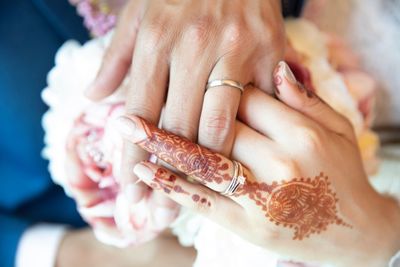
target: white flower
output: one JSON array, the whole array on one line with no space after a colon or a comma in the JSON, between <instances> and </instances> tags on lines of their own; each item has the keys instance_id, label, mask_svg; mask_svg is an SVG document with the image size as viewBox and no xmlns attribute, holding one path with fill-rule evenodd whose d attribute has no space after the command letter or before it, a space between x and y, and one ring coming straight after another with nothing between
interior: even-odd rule
<instances>
[{"instance_id":1,"label":"white flower","mask_svg":"<svg viewBox=\"0 0 400 267\"><path fill-rule=\"evenodd\" d=\"M42 91L42 99L49 107L42 120L42 124L45 131L45 147L42 153L43 157L49 160L49 170L54 181L64 187L66 180L66 174L64 169L66 153L65 148L67 137L73 125L74 121L91 102L82 94L94 79L100 66L103 53L105 48L109 42L111 33L104 38L95 39L82 46L77 41L67 41L58 51L55 58L55 65L52 70L48 73L47 82L48 86Z\"/></svg>"},{"instance_id":2,"label":"white flower","mask_svg":"<svg viewBox=\"0 0 400 267\"><path fill-rule=\"evenodd\" d=\"M66 193L71 195L69 183L66 170L67 152L66 148L69 141L76 140L72 150L81 161L83 173L98 184L99 190L109 192L104 202L88 207L79 207L80 214L93 226L95 233L99 240L112 245L120 247L144 242L153 238L174 220L178 213L176 207L166 208L158 207L152 198L146 196L140 202L135 204L127 203L124 195L118 193L115 178L118 177L121 159L122 143L122 138L113 125L114 119L123 114L123 105L127 81L125 81L115 94L98 103L92 103L84 96L84 92L94 79L100 66L102 57L110 39L110 34L108 36L92 40L82 46L73 41L66 42L59 50L56 55L55 65L48 75L48 87L43 90L42 97L49 109L43 117L43 127L45 131L45 142L46 146L43 151L43 156L49 160L49 170L54 181L65 189ZM109 218L109 225L104 225L99 218ZM98 167L89 156L98 157ZM102 168L113 171L102 173Z\"/></svg>"}]
</instances>

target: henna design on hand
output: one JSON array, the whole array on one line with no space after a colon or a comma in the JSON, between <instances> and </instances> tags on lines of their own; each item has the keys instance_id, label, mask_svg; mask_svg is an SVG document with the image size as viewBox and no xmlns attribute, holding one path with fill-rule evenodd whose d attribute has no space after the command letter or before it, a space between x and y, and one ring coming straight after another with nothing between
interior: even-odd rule
<instances>
[{"instance_id":1,"label":"henna design on hand","mask_svg":"<svg viewBox=\"0 0 400 267\"><path fill-rule=\"evenodd\" d=\"M221 156L186 139L167 132L141 119L140 122L147 135L146 139L137 143L140 146L149 152L155 155L185 174L198 178L203 183L216 183L220 184L224 181L230 181L232 174L230 173L232 169L232 162L222 158Z\"/></svg>"},{"instance_id":2,"label":"henna design on hand","mask_svg":"<svg viewBox=\"0 0 400 267\"><path fill-rule=\"evenodd\" d=\"M327 176L322 173L314 178L295 178L289 181L275 182L269 184L262 182L252 181L247 169L244 174L247 182L237 190L234 196L238 197L245 196L254 201L261 209L269 220L279 226L291 228L295 231L293 240L301 240L308 237L312 234L317 234L327 230L328 225L333 224L352 227L343 221L338 215L337 203L338 199L330 187L330 183ZM232 162L224 157L199 146L186 139L159 129L141 119L142 127L146 133L146 138L136 143L149 152L154 154L186 174L199 178L203 182L211 182L220 183L224 181L230 181L232 177L231 171L233 167ZM192 195L175 184L177 177L161 168L156 172L151 188L163 190L167 194L173 192L189 195L193 201L210 206L211 204L207 199L196 194Z\"/></svg>"},{"instance_id":3,"label":"henna design on hand","mask_svg":"<svg viewBox=\"0 0 400 267\"><path fill-rule=\"evenodd\" d=\"M336 205L338 201L334 192L329 187L328 177L322 173L313 179L309 178L305 179L303 178L297 179L295 178L288 182L283 181L279 185L276 181L271 184L247 181L246 184L237 191L236 195L240 196L247 195L256 205L260 206L269 220L277 225L295 229L293 240L301 240L315 233L319 233L326 230L329 224L334 224L351 227L338 217L338 211Z\"/></svg>"}]
</instances>

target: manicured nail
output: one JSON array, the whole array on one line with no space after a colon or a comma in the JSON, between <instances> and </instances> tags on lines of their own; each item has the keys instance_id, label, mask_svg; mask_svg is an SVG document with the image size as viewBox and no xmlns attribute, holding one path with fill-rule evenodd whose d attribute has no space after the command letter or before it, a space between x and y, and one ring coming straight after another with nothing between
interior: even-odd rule
<instances>
[{"instance_id":1,"label":"manicured nail","mask_svg":"<svg viewBox=\"0 0 400 267\"><path fill-rule=\"evenodd\" d=\"M282 69L282 72L285 79L292 84L295 85L297 84L297 80L294 75L290 68L287 64L286 62L283 61L279 62L279 64Z\"/></svg>"},{"instance_id":2,"label":"manicured nail","mask_svg":"<svg viewBox=\"0 0 400 267\"><path fill-rule=\"evenodd\" d=\"M114 124L118 131L122 134L128 136L134 136L137 128L136 125L136 123L130 119L126 117L123 116L116 119Z\"/></svg>"},{"instance_id":3,"label":"manicured nail","mask_svg":"<svg viewBox=\"0 0 400 267\"><path fill-rule=\"evenodd\" d=\"M129 203L136 203L140 201L142 199L143 195L143 188L134 184L128 184L125 188L124 190L124 194Z\"/></svg>"},{"instance_id":4,"label":"manicured nail","mask_svg":"<svg viewBox=\"0 0 400 267\"><path fill-rule=\"evenodd\" d=\"M138 163L134 168L134 172L138 177L140 179L148 183L152 181L154 177L154 173L153 172L149 167L142 163Z\"/></svg>"}]
</instances>

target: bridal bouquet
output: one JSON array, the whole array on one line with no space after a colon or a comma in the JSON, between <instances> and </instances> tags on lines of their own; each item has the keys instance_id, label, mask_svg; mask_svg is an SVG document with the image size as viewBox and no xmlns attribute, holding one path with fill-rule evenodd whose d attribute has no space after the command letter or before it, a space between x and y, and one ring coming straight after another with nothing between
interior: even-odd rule
<instances>
[{"instance_id":1,"label":"bridal bouquet","mask_svg":"<svg viewBox=\"0 0 400 267\"><path fill-rule=\"evenodd\" d=\"M178 207L161 207L152 199L150 188L140 201L133 204L119 191L119 166L121 159L122 139L113 126L114 119L123 114L126 88L129 83L126 79L115 94L98 103L92 103L84 97L83 93L89 84L93 81L101 63L101 59L108 44L112 33L92 40L82 46L73 41L66 42L59 50L56 56L54 68L48 74L48 85L42 93L42 98L50 108L43 118L43 126L46 132L45 139L46 146L43 152L44 157L49 160L49 169L54 180L64 188L67 194L75 196L83 192L90 196L82 203L78 203L80 212L84 218L93 228L97 236L101 241L118 246L125 246L148 241L172 224L173 231L184 245L195 245L199 255L194 266L262 266L276 266L278 256L248 243L212 223L186 211L179 212ZM378 167L376 153L379 146L378 138L370 128L373 119L374 95L376 83L369 75L362 71L357 58L340 38L320 32L314 25L303 19L287 20L286 27L288 39L286 60L294 71L297 78L313 90L326 102L350 120L356 132L360 148L367 172L373 174ZM246 259L242 259L240 255L246 255ZM233 253L237 250L242 253ZM220 262L223 257L225 262Z\"/></svg>"}]
</instances>

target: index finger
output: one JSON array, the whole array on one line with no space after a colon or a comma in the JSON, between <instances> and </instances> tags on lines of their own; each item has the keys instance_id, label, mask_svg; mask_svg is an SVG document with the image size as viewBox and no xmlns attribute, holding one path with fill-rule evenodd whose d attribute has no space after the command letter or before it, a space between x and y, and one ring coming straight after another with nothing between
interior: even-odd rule
<instances>
[{"instance_id":1,"label":"index finger","mask_svg":"<svg viewBox=\"0 0 400 267\"><path fill-rule=\"evenodd\" d=\"M110 45L107 49L103 57L101 66L94 81L87 89L85 93L87 97L95 101L98 101L112 94L122 83L131 65L131 61L136 41L137 32L141 21L143 4L141 0L136 0L134 1L130 1L123 10L116 28Z\"/></svg>"},{"instance_id":2,"label":"index finger","mask_svg":"<svg viewBox=\"0 0 400 267\"><path fill-rule=\"evenodd\" d=\"M143 119L136 116L131 115L119 118L117 123L122 134L131 142L139 146L145 150L155 155L167 163L189 176L213 190L219 192L225 191L229 185L232 179L234 170L234 166L232 161L222 155L211 151L194 143L187 139L158 128Z\"/></svg>"}]
</instances>

